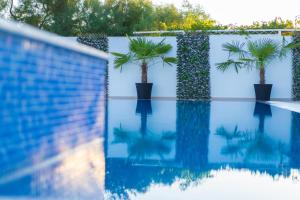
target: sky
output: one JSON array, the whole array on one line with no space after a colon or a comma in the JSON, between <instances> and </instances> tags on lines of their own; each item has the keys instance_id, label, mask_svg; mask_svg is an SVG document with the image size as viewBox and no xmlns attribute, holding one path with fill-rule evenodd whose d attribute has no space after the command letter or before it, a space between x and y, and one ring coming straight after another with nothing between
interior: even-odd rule
<instances>
[{"instance_id":1,"label":"sky","mask_svg":"<svg viewBox=\"0 0 300 200\"><path fill-rule=\"evenodd\" d=\"M253 21L268 21L273 19L276 17L280 17L284 19L289 19L294 21L296 16L300 15L300 0L189 0L190 3L196 4L200 4L203 8L211 17L217 21L222 24L232 24L241 25L252 24ZM179 7L181 6L183 0L153 0L156 4L167 3L172 3Z\"/></svg>"}]
</instances>

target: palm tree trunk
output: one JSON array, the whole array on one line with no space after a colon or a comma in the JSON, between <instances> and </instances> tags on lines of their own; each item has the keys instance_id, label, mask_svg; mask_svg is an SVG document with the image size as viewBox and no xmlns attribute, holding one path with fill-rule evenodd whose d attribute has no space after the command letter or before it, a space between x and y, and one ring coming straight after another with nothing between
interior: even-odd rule
<instances>
[{"instance_id":1,"label":"palm tree trunk","mask_svg":"<svg viewBox=\"0 0 300 200\"><path fill-rule=\"evenodd\" d=\"M260 84L265 84L265 69L262 65L262 67L260 67Z\"/></svg>"},{"instance_id":2,"label":"palm tree trunk","mask_svg":"<svg viewBox=\"0 0 300 200\"><path fill-rule=\"evenodd\" d=\"M147 63L143 62L141 66L142 71L142 75L141 79L142 83L147 83L148 82L147 77L147 70L148 68Z\"/></svg>"}]
</instances>

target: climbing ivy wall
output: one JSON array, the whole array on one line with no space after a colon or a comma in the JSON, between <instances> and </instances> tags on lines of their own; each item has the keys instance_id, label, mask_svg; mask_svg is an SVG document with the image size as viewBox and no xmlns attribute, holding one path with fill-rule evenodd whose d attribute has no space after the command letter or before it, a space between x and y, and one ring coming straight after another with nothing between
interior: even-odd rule
<instances>
[{"instance_id":1,"label":"climbing ivy wall","mask_svg":"<svg viewBox=\"0 0 300 200\"><path fill-rule=\"evenodd\" d=\"M88 35L79 36L77 39L78 42L95 48L101 50L105 52L108 52L108 39L106 35L100 34L86 34Z\"/></svg>"},{"instance_id":2,"label":"climbing ivy wall","mask_svg":"<svg viewBox=\"0 0 300 200\"><path fill-rule=\"evenodd\" d=\"M177 36L177 55L178 59L177 76L177 99L210 99L210 76L209 53L209 37L207 34L193 33L187 33L185 34L181 34Z\"/></svg>"},{"instance_id":3,"label":"climbing ivy wall","mask_svg":"<svg viewBox=\"0 0 300 200\"><path fill-rule=\"evenodd\" d=\"M296 100L300 100L300 48L296 48L294 49L293 50L293 70L292 68L293 74L293 79L292 91L293 99ZM300 34L293 36L293 41L299 43L300 41Z\"/></svg>"}]
</instances>

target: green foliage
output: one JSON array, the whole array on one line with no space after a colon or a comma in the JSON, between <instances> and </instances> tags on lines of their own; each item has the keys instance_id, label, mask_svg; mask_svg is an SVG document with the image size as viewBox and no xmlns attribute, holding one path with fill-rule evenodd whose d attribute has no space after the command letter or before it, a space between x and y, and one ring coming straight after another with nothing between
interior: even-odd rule
<instances>
[{"instance_id":1,"label":"green foliage","mask_svg":"<svg viewBox=\"0 0 300 200\"><path fill-rule=\"evenodd\" d=\"M5 10L7 9L8 5L9 2L6 0L0 0L0 16L2 16L3 15Z\"/></svg>"},{"instance_id":2,"label":"green foliage","mask_svg":"<svg viewBox=\"0 0 300 200\"><path fill-rule=\"evenodd\" d=\"M112 54L116 57L114 61L115 67L116 68L121 68L126 64L130 62L136 62L140 65L144 63L148 66L153 63L150 62L157 60L155 59L161 59L161 61L167 64L175 64L177 60L176 58L172 57L168 57L164 56L173 48L170 44L165 44L165 40L159 41L161 42L156 43L151 40L146 40L148 39L141 37L137 37L139 38L129 38L130 41L129 46L129 52L125 54L118 53L114 52Z\"/></svg>"},{"instance_id":3,"label":"green foliage","mask_svg":"<svg viewBox=\"0 0 300 200\"><path fill-rule=\"evenodd\" d=\"M177 63L177 58L173 57L163 57L163 62L169 65Z\"/></svg>"},{"instance_id":4,"label":"green foliage","mask_svg":"<svg viewBox=\"0 0 300 200\"><path fill-rule=\"evenodd\" d=\"M10 14L10 17L16 20L30 24L39 28L47 30L65 36L71 36L89 33L104 33L111 36L130 35L135 31L160 30L169 30L182 29L186 30L199 29L212 29L217 23L208 16L199 6L195 8L189 5L185 5L184 9L180 10L173 5L169 4L158 6L154 5L151 0L106 0L102 1L96 0L51 0L19 0L18 2L14 1L14 5ZM8 7L8 1L0 0L0 10Z\"/></svg>"},{"instance_id":5,"label":"green foliage","mask_svg":"<svg viewBox=\"0 0 300 200\"><path fill-rule=\"evenodd\" d=\"M49 13L50 17L50 22L48 25L47 30L54 32L60 35L66 36L73 35L78 35L80 32L81 19L80 18L80 1L76 0L51 0L52 3L48 3L50 11ZM45 1L48 2L50 1Z\"/></svg>"},{"instance_id":6,"label":"green foliage","mask_svg":"<svg viewBox=\"0 0 300 200\"><path fill-rule=\"evenodd\" d=\"M283 20L282 18L278 17L274 18L276 19L270 21L254 22L252 25L248 26L244 26L244 28L249 29L293 29L294 27L293 21L291 20Z\"/></svg>"},{"instance_id":7,"label":"green foliage","mask_svg":"<svg viewBox=\"0 0 300 200\"><path fill-rule=\"evenodd\" d=\"M19 0L17 6L13 7L10 16L15 20L23 22L37 27L43 29L65 36L73 35L77 35L80 31L81 20L80 15L80 1L74 0L51 0L53 1L45 0Z\"/></svg>"},{"instance_id":8,"label":"green foliage","mask_svg":"<svg viewBox=\"0 0 300 200\"><path fill-rule=\"evenodd\" d=\"M80 30L82 34L91 33L106 34L109 24L105 22L106 18L104 4L98 0L85 0L83 1L81 17L82 22L81 23Z\"/></svg>"},{"instance_id":9,"label":"green foliage","mask_svg":"<svg viewBox=\"0 0 300 200\"><path fill-rule=\"evenodd\" d=\"M189 33L186 34L182 34L177 36L177 55L178 59L177 76L177 97L180 99L210 99L210 79L209 50L209 37L207 34Z\"/></svg>"},{"instance_id":10,"label":"green foliage","mask_svg":"<svg viewBox=\"0 0 300 200\"><path fill-rule=\"evenodd\" d=\"M107 31L109 35L121 35L132 34L133 31L138 30L150 30L150 27L152 27L152 21L153 5L151 1L147 0L129 0L125 1L121 0L106 0L104 3L105 14L106 18L103 20L109 25Z\"/></svg>"},{"instance_id":11,"label":"green foliage","mask_svg":"<svg viewBox=\"0 0 300 200\"><path fill-rule=\"evenodd\" d=\"M154 26L159 30L168 30L174 28L179 24L181 23L183 19L182 15L177 8L173 5L160 5L162 6L157 6L155 10L155 22Z\"/></svg>"},{"instance_id":12,"label":"green foliage","mask_svg":"<svg viewBox=\"0 0 300 200\"><path fill-rule=\"evenodd\" d=\"M121 68L122 70L122 66L129 63L131 60L131 55L129 54L124 54L113 52L112 51L112 55L113 55L117 58L114 60L114 64L115 68Z\"/></svg>"}]
</instances>

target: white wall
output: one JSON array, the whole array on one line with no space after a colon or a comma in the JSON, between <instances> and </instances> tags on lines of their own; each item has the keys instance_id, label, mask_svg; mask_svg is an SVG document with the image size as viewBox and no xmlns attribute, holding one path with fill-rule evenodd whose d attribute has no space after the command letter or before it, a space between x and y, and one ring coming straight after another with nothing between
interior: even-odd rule
<instances>
[{"instance_id":1,"label":"white wall","mask_svg":"<svg viewBox=\"0 0 300 200\"><path fill-rule=\"evenodd\" d=\"M141 76L140 67L135 64L129 64L123 67L122 72L118 69L114 69L113 62L114 58L115 57L111 56L109 62L109 97L136 97L136 92L135 83L141 82ZM167 65L164 65L160 62L156 64L149 67L148 78L149 82L153 82L153 86L152 97L176 97L176 65L171 66ZM109 37L109 51L112 52L127 53L129 46L128 38L124 37ZM173 47L172 51L170 52L168 56L176 56L177 46L176 37L146 37L152 40L158 42L165 38L165 42L172 45Z\"/></svg>"},{"instance_id":2,"label":"white wall","mask_svg":"<svg viewBox=\"0 0 300 200\"><path fill-rule=\"evenodd\" d=\"M233 41L245 41L245 36L237 35L212 35L210 38L210 50L211 80L211 94L212 98L254 98L255 95L253 85L259 81L259 75L257 70L248 71L242 70L238 75L233 69L225 72L224 73L216 69L215 64L227 60L227 53L222 50L222 44ZM113 64L114 57L110 55L109 66L109 97L136 97L135 83L140 81L140 68L134 64L130 64L124 67L122 73L120 70L114 69ZM291 98L292 74L292 57L290 52L286 58L274 60L266 70L266 81L273 84L273 88L271 98ZM149 80L154 83L153 88L153 97L176 97L176 66L163 66L161 62L149 68ZM109 48L110 52L119 52L124 53L128 52L128 39L125 37L109 37ZM166 42L172 45L173 49L168 56L176 56L177 46L176 37L166 37ZM249 39L270 38L282 42L282 37L277 35L251 35ZM155 41L160 41L164 37L146 37ZM291 37L286 37L287 41L291 41Z\"/></svg>"}]
</instances>

